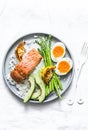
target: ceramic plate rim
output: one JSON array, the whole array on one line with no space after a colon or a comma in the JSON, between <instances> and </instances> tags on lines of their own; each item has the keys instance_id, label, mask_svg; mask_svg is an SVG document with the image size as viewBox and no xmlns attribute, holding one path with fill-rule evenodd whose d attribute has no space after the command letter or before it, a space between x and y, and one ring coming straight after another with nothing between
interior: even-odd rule
<instances>
[{"instance_id":1,"label":"ceramic plate rim","mask_svg":"<svg viewBox=\"0 0 88 130\"><path fill-rule=\"evenodd\" d=\"M11 49L12 47L13 49L13 47L16 43L16 42L25 37L32 35L32 36L35 35L43 35L47 36L50 34L46 33L37 32L33 33L32 33L24 35L20 37L11 44L11 45L6 52L3 62L2 71L3 77L6 85L14 95L22 100L24 100L16 93L15 93L11 87L11 84L10 86L7 80L5 74L5 61L8 54ZM62 95L67 91L71 84L74 76L74 61L71 51L70 52L66 44L56 36L52 34L51 34L53 38L57 39L59 41L63 42L66 48L69 52L70 55L73 62L72 74L70 83L69 83L68 87L67 87L64 89L62 94L60 95ZM41 103L47 103L55 100L59 97L56 95L57 96L53 99L46 100L46 99ZM37 101L31 100L28 102L33 103L38 103L41 104Z\"/></svg>"}]
</instances>

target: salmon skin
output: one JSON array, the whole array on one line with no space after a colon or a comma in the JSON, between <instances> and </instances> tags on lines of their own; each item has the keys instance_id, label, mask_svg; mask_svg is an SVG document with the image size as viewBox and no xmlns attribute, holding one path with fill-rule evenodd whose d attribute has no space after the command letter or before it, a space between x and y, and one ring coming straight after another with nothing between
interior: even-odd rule
<instances>
[{"instance_id":1,"label":"salmon skin","mask_svg":"<svg viewBox=\"0 0 88 130\"><path fill-rule=\"evenodd\" d=\"M16 83L21 83L28 75L29 74L32 72L39 63L41 61L42 57L38 52L37 50L33 48L33 49L26 54L21 61L21 62L18 63L15 67L10 73L10 75L14 81L18 82Z\"/></svg>"}]
</instances>

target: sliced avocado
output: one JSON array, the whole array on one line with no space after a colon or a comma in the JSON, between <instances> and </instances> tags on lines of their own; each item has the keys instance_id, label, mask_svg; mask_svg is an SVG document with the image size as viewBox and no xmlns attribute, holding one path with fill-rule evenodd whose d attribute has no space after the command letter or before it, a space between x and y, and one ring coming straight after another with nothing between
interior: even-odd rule
<instances>
[{"instance_id":1,"label":"sliced avocado","mask_svg":"<svg viewBox=\"0 0 88 130\"><path fill-rule=\"evenodd\" d=\"M41 92L40 89L36 89L36 91L34 91L31 97L31 99L36 99L40 96Z\"/></svg>"},{"instance_id":2,"label":"sliced avocado","mask_svg":"<svg viewBox=\"0 0 88 130\"><path fill-rule=\"evenodd\" d=\"M39 102L43 102L43 101L45 98L45 85L42 79L41 74L41 70L40 70L36 73L35 78L36 84L40 87L41 93L41 94L38 98Z\"/></svg>"},{"instance_id":3,"label":"sliced avocado","mask_svg":"<svg viewBox=\"0 0 88 130\"><path fill-rule=\"evenodd\" d=\"M29 81L31 85L30 89L29 90L25 95L24 99L24 103L26 103L31 97L35 88L35 81L33 76L31 75L30 74L28 81L29 79Z\"/></svg>"}]
</instances>

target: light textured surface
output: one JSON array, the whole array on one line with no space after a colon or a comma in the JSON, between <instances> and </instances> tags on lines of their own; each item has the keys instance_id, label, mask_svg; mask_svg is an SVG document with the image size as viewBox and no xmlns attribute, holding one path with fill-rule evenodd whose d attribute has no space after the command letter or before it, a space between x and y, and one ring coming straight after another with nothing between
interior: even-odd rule
<instances>
[{"instance_id":1,"label":"light textured surface","mask_svg":"<svg viewBox=\"0 0 88 130\"><path fill-rule=\"evenodd\" d=\"M16 39L25 34L33 32L43 32L50 33L55 35L63 41L64 41L72 53L75 63L76 66L78 63L77 59L81 49L82 45L85 41L88 41L88 7L87 0L18 0L8 0L4 0L4 2L0 0L0 54L0 72L2 72L2 64L5 54L7 50ZM74 81L73 84L69 89L63 96L63 97L62 101L57 100L53 102L46 104L41 105L31 104L26 105L19 101L9 90L6 86L3 80L2 73L0 73L0 130L39 130L43 129L49 130L47 129L56 130L87 130L88 128L88 81L88 62L87 62L83 69L78 85L78 88L82 88L83 92L83 96L86 102L82 105L77 104L77 93L76 96L75 102L73 106L68 106L67 104L67 100L69 96L70 96L72 92L72 88L74 87Z\"/></svg>"}]
</instances>

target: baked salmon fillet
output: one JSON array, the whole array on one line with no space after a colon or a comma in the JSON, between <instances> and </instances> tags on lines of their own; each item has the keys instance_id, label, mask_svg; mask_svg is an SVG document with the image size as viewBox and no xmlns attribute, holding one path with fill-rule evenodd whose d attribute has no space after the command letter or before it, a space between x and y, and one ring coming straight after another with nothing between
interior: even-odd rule
<instances>
[{"instance_id":1,"label":"baked salmon fillet","mask_svg":"<svg viewBox=\"0 0 88 130\"><path fill-rule=\"evenodd\" d=\"M38 52L37 50L33 48L33 49L26 54L21 61L21 62L18 63L15 67L10 73L10 75L14 81L18 82L16 83L21 83L35 68L39 63L41 61L42 57Z\"/></svg>"}]
</instances>

